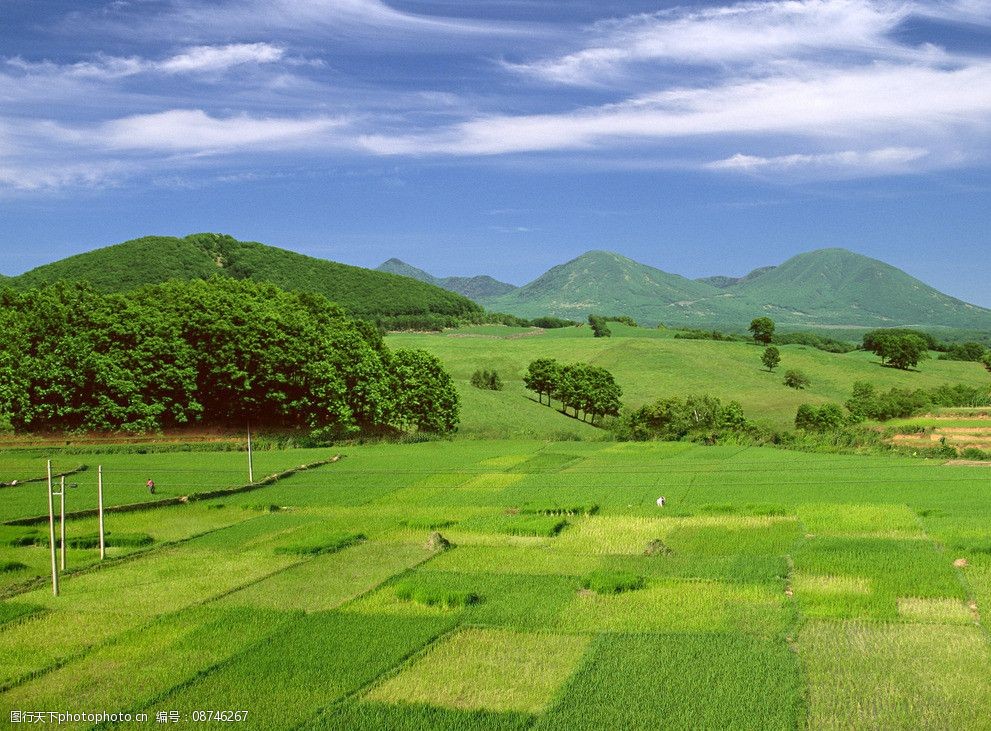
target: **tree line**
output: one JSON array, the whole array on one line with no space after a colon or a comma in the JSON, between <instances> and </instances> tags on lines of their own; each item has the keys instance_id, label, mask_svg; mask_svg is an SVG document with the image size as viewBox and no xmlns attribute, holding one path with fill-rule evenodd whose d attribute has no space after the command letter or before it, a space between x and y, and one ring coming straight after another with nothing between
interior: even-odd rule
<instances>
[{"instance_id":1,"label":"tree line","mask_svg":"<svg viewBox=\"0 0 991 731\"><path fill-rule=\"evenodd\" d=\"M604 368L584 363L560 364L555 359L544 358L531 361L523 378L526 388L537 393L539 402L543 404L543 398L547 396L547 405L551 406L551 399L556 397L562 404L561 412L566 413L569 408L573 410L575 417L584 420L590 417L593 424L604 416L618 416L621 406L622 390L610 372Z\"/></svg>"},{"instance_id":2,"label":"tree line","mask_svg":"<svg viewBox=\"0 0 991 731\"><path fill-rule=\"evenodd\" d=\"M24 291L0 290L0 425L18 431L77 430L112 431L147 431L193 424L242 425L248 422L271 427L305 429L327 436L406 430L453 432L458 422L459 399L452 380L434 356L419 350L388 350L376 326L355 320L320 295L285 291L269 284L217 276L209 280L175 281L107 295L81 283L61 283Z\"/></svg>"}]
</instances>

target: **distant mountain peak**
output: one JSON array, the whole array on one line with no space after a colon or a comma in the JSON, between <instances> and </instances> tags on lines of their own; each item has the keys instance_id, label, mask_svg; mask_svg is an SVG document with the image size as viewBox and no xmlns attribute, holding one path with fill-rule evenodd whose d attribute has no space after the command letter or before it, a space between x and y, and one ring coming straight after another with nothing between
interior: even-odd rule
<instances>
[{"instance_id":1,"label":"distant mountain peak","mask_svg":"<svg viewBox=\"0 0 991 731\"><path fill-rule=\"evenodd\" d=\"M480 275L469 277L436 277L423 270L409 264L396 257L392 257L378 266L376 270L408 277L422 281L462 295L476 301L492 297L496 297L516 289L515 285L501 282L487 275Z\"/></svg>"}]
</instances>

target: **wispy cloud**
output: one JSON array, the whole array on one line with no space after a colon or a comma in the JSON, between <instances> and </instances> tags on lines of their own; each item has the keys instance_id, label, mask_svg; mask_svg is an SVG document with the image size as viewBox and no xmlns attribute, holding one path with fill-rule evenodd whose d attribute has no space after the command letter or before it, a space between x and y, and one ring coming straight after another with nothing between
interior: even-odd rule
<instances>
[{"instance_id":1,"label":"wispy cloud","mask_svg":"<svg viewBox=\"0 0 991 731\"><path fill-rule=\"evenodd\" d=\"M711 170L756 173L802 170L830 170L842 173L853 170L860 174L870 170L879 175L907 171L909 165L922 160L930 154L928 150L921 148L894 147L862 151L848 150L837 152L814 154L795 154L767 157L739 154L720 160L707 163L704 167Z\"/></svg>"},{"instance_id":2,"label":"wispy cloud","mask_svg":"<svg viewBox=\"0 0 991 731\"><path fill-rule=\"evenodd\" d=\"M785 134L826 141L857 136L938 136L950 133L986 133L991 123L991 61L956 69L942 69L919 66L874 65L835 72L812 66L797 73L753 80L736 80L711 87L677 88L638 97L625 102L555 114L501 116L472 120L439 132L400 136L368 135L360 142L374 154L429 154L484 155L608 147L640 140L661 140L695 136Z\"/></svg>"},{"instance_id":3,"label":"wispy cloud","mask_svg":"<svg viewBox=\"0 0 991 731\"><path fill-rule=\"evenodd\" d=\"M318 144L330 148L328 134L347 125L346 119L325 116L305 118L253 117L244 113L224 118L212 116L202 110L177 109L158 113L129 116L88 127L69 127L61 125L45 125L43 129L54 138L74 144L88 146L94 145L114 150L208 154L256 148L267 150L297 148Z\"/></svg>"},{"instance_id":4,"label":"wispy cloud","mask_svg":"<svg viewBox=\"0 0 991 731\"><path fill-rule=\"evenodd\" d=\"M19 57L7 58L4 63L10 68L32 75L61 76L69 78L109 80L149 73L172 75L222 72L237 66L272 63L284 59L285 48L267 43L239 43L219 46L192 46L172 56L157 60L135 57L125 57L98 55L92 60L78 62L70 64L58 64L50 61L32 62Z\"/></svg>"},{"instance_id":5,"label":"wispy cloud","mask_svg":"<svg viewBox=\"0 0 991 731\"><path fill-rule=\"evenodd\" d=\"M588 31L594 40L587 47L559 56L527 62L505 64L509 69L548 81L566 84L596 84L620 77L631 65L655 62L702 65L769 63L779 60L806 57L828 51L838 51L880 57L898 57L939 54L934 48L910 49L891 41L887 34L912 13L912 5L906 2L883 0L774 0L769 2L750 2L698 10L679 9L598 24Z\"/></svg>"}]
</instances>

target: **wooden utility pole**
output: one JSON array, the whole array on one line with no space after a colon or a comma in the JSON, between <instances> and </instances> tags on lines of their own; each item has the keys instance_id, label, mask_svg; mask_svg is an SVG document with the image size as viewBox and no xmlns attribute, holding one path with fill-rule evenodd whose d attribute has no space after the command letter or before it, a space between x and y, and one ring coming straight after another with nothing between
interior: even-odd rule
<instances>
[{"instance_id":1,"label":"wooden utility pole","mask_svg":"<svg viewBox=\"0 0 991 731\"><path fill-rule=\"evenodd\" d=\"M253 484L253 471L252 448L251 441L250 422L247 428L247 445L248 467L249 484Z\"/></svg>"},{"instance_id":2,"label":"wooden utility pole","mask_svg":"<svg viewBox=\"0 0 991 731\"><path fill-rule=\"evenodd\" d=\"M98 465L98 513L100 558L102 561L105 557L105 542L104 521L103 498L103 486L102 465Z\"/></svg>"},{"instance_id":3,"label":"wooden utility pole","mask_svg":"<svg viewBox=\"0 0 991 731\"><path fill-rule=\"evenodd\" d=\"M66 569L66 551L65 528L65 475L60 476L60 490L59 494L60 498L60 566L63 573Z\"/></svg>"},{"instance_id":4,"label":"wooden utility pole","mask_svg":"<svg viewBox=\"0 0 991 731\"><path fill-rule=\"evenodd\" d=\"M59 596L59 584L58 567L56 557L54 519L53 489L52 478L51 460L47 461L47 471L48 504L49 512L49 523L51 566L52 586L54 596Z\"/></svg>"}]
</instances>

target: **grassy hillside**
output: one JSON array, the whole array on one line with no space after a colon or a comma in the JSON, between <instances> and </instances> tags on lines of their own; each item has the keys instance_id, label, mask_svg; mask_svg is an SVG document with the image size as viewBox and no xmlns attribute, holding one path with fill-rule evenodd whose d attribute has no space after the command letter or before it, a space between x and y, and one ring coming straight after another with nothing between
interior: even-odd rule
<instances>
[{"instance_id":1,"label":"grassy hillside","mask_svg":"<svg viewBox=\"0 0 991 731\"><path fill-rule=\"evenodd\" d=\"M13 287L31 287L60 280L86 281L102 291L120 291L173 279L206 278L217 275L268 282L290 290L311 292L324 295L359 317L434 314L454 316L480 311L478 305L459 295L428 284L393 275L306 256L290 251L253 242L243 242L220 234L195 234L183 238L151 236L92 251L36 268L6 282Z\"/></svg>"},{"instance_id":2,"label":"grassy hillside","mask_svg":"<svg viewBox=\"0 0 991 731\"><path fill-rule=\"evenodd\" d=\"M762 349L748 343L703 341L675 339L667 332L610 323L614 337L595 340L586 326L541 332L494 326L430 335L405 334L388 336L390 347L422 347L438 356L456 379L464 399L461 433L470 436L501 434L555 435L563 428L588 437L599 433L529 399L520 379L531 359L550 356L563 361L584 360L611 370L624 389L624 403L635 407L659 397L702 392L740 401L749 417L781 427L791 427L799 404L846 400L856 380L869 380L880 387L931 388L947 383L987 384L991 379L980 364L933 360L922 362L919 372L905 372L880 366L875 356L862 352L839 355L797 345L781 346L782 364L773 374L764 370L760 360ZM482 391L469 385L470 374L477 368L496 368L507 385L502 392ZM782 385L783 371L792 368L803 370L812 380L810 389L800 392Z\"/></svg>"},{"instance_id":3,"label":"grassy hillside","mask_svg":"<svg viewBox=\"0 0 991 731\"><path fill-rule=\"evenodd\" d=\"M485 299L499 296L517 289L515 285L501 282L487 275L482 275L470 277L457 276L447 277L436 277L423 270L408 264L396 258L391 258L379 266L375 270L408 277L461 294L475 301L480 301Z\"/></svg>"}]
</instances>

